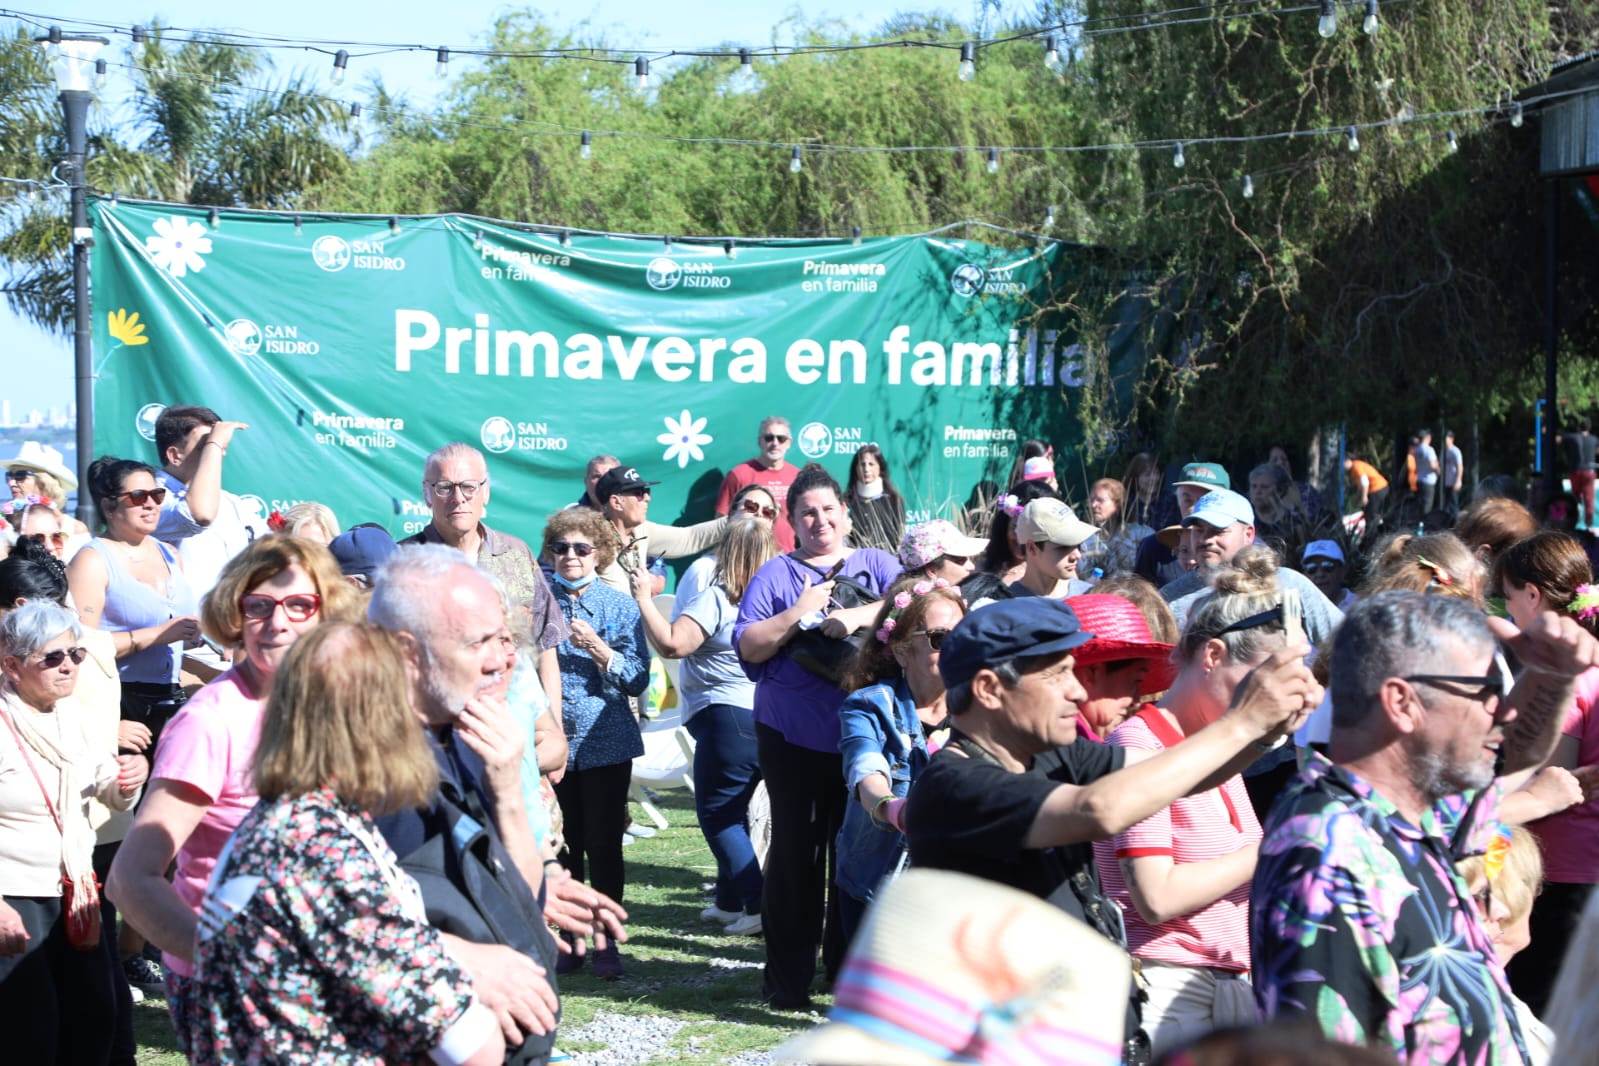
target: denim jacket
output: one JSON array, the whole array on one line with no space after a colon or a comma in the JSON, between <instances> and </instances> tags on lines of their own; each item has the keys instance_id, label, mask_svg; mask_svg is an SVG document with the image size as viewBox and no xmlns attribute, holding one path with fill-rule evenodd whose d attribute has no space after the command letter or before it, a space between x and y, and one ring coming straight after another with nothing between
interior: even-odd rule
<instances>
[{"instance_id":1,"label":"denim jacket","mask_svg":"<svg viewBox=\"0 0 1599 1066\"><path fill-rule=\"evenodd\" d=\"M926 740L910 689L902 678L861 688L849 694L839 710L841 729L840 749L849 796L843 823L836 841L836 884L856 899L870 900L884 878L895 869L906 845L902 834L877 825L860 803L855 789L861 780L875 773L887 774L893 794L902 800L928 760Z\"/></svg>"}]
</instances>

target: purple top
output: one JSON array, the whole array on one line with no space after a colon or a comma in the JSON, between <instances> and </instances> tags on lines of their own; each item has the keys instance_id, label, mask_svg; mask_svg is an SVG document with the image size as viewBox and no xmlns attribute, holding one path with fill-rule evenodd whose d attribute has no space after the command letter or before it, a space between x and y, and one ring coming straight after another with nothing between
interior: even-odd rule
<instances>
[{"instance_id":1,"label":"purple top","mask_svg":"<svg viewBox=\"0 0 1599 1066\"><path fill-rule=\"evenodd\" d=\"M791 660L785 649L759 665L740 658L744 671L755 683L754 720L780 731L788 742L817 752L838 753L841 723L837 712L846 694L833 684L813 674ZM749 626L784 612L796 602L807 583L819 581L815 571L784 554L764 564L750 581L741 600L733 635L735 649ZM879 549L856 549L846 560L841 574L881 595L901 573L897 557Z\"/></svg>"}]
</instances>

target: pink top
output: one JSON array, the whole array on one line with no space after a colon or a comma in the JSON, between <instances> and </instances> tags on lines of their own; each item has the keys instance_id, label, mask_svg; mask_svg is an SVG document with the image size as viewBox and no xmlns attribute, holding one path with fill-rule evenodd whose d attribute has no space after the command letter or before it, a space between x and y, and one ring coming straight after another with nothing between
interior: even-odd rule
<instances>
[{"instance_id":1,"label":"pink top","mask_svg":"<svg viewBox=\"0 0 1599 1066\"><path fill-rule=\"evenodd\" d=\"M1133 904L1118 859L1168 855L1177 865L1219 858L1261 841L1263 834L1240 775L1235 775L1213 790L1177 799L1171 806L1109 840L1094 843L1096 863L1106 895L1122 906L1130 952L1136 957L1164 963L1245 973L1250 970L1249 921L1250 885L1247 880L1219 900L1195 912L1154 926L1144 920ZM1146 705L1111 732L1109 742L1131 750L1160 751L1180 743L1184 738L1154 705Z\"/></svg>"},{"instance_id":2,"label":"pink top","mask_svg":"<svg viewBox=\"0 0 1599 1066\"><path fill-rule=\"evenodd\" d=\"M198 791L211 804L177 855L174 886L183 901L198 913L214 863L230 835L258 801L251 776L251 763L259 735L266 700L250 696L235 668L229 670L196 692L164 728L150 778L184 783ZM164 953L164 964L182 976L193 976L190 964Z\"/></svg>"},{"instance_id":3,"label":"pink top","mask_svg":"<svg viewBox=\"0 0 1599 1066\"><path fill-rule=\"evenodd\" d=\"M1528 828L1538 837L1544 854L1546 879L1553 882L1572 884L1599 884L1599 796L1560 813L1530 824ZM1578 767L1599 765L1599 714L1594 710L1599 701L1599 668L1591 668L1577 679L1573 706L1568 713L1562 733L1578 739Z\"/></svg>"}]
</instances>

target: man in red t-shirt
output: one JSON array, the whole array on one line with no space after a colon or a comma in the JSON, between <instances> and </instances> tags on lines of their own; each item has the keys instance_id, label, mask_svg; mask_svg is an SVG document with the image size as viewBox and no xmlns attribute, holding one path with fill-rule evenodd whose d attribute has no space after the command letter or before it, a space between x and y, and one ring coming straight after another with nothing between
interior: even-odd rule
<instances>
[{"instance_id":1,"label":"man in red t-shirt","mask_svg":"<svg viewBox=\"0 0 1599 1066\"><path fill-rule=\"evenodd\" d=\"M788 420L779 416L769 416L761 422L757 436L758 455L732 468L722 483L715 505L715 514L727 516L734 497L747 486L757 485L768 490L777 504L778 514L774 527L774 534L780 548L786 552L795 550L794 534L788 519L786 504L787 491L797 475L797 467L785 462L785 456L791 444L792 436Z\"/></svg>"}]
</instances>

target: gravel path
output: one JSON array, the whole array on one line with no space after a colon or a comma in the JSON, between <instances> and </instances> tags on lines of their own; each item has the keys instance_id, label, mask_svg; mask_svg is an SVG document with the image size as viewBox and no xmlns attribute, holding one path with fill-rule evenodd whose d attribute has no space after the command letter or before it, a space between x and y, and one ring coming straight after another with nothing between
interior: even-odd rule
<instances>
[{"instance_id":1,"label":"gravel path","mask_svg":"<svg viewBox=\"0 0 1599 1066\"><path fill-rule=\"evenodd\" d=\"M572 1042L603 1043L607 1046L601 1050L573 1053L571 1061L584 1066L634 1066L663 1056L668 1052L672 1039L685 1024L681 1021L658 1015L628 1016L602 1010L587 1024L562 1033L563 1038Z\"/></svg>"}]
</instances>

